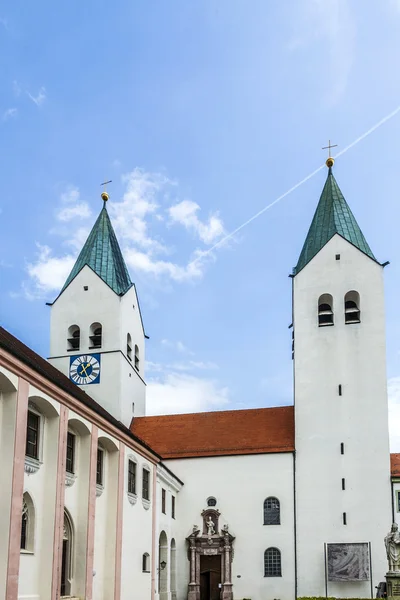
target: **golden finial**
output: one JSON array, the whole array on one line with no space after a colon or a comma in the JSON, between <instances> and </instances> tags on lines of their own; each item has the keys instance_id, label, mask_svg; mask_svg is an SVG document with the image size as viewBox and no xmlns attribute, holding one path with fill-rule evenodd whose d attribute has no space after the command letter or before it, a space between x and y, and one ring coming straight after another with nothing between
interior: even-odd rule
<instances>
[{"instance_id":1,"label":"golden finial","mask_svg":"<svg viewBox=\"0 0 400 600\"><path fill-rule=\"evenodd\" d=\"M106 191L106 188L103 189L105 190L101 193L101 197L104 202L104 203L109 200L109 195ZM111 180L104 182L99 185L103 186L106 186L107 184L112 182L112 180Z\"/></svg>"},{"instance_id":2,"label":"golden finial","mask_svg":"<svg viewBox=\"0 0 400 600\"><path fill-rule=\"evenodd\" d=\"M333 167L334 163L334 159L330 156L330 152L331 148L336 147L338 146L336 145L331 145L330 139L328 142L328 146L321 148L324 149L328 149L328 158L326 161L326 166L329 168Z\"/></svg>"}]
</instances>

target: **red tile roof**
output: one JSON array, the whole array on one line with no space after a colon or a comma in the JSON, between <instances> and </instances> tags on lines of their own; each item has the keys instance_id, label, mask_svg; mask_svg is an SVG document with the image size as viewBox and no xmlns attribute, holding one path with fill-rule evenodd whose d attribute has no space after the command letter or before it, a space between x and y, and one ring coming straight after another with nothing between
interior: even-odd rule
<instances>
[{"instance_id":1,"label":"red tile roof","mask_svg":"<svg viewBox=\"0 0 400 600\"><path fill-rule=\"evenodd\" d=\"M294 406L285 407L211 412L134 418L131 425L131 431L154 449L164 458L181 458L285 452L294 452Z\"/></svg>"},{"instance_id":2,"label":"red tile roof","mask_svg":"<svg viewBox=\"0 0 400 600\"><path fill-rule=\"evenodd\" d=\"M391 476L394 477L400 477L400 453L392 453L390 457L391 461Z\"/></svg>"}]
</instances>

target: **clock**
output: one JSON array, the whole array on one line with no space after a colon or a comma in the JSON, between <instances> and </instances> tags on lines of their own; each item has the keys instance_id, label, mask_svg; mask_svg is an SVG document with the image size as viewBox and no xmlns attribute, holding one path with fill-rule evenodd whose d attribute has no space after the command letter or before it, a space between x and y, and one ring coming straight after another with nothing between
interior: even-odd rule
<instances>
[{"instance_id":1,"label":"clock","mask_svg":"<svg viewBox=\"0 0 400 600\"><path fill-rule=\"evenodd\" d=\"M80 385L96 384L100 383L100 354L94 354L90 355L70 356L70 363L69 374L70 378L75 384Z\"/></svg>"}]
</instances>

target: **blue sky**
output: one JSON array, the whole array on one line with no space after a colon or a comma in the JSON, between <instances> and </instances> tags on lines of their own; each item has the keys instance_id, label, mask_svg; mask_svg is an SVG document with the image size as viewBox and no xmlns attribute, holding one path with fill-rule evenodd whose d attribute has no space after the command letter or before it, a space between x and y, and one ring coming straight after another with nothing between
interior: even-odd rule
<instances>
[{"instance_id":1,"label":"blue sky","mask_svg":"<svg viewBox=\"0 0 400 600\"><path fill-rule=\"evenodd\" d=\"M152 411L199 410L270 406L291 403L292 369L290 341L291 288L288 276L297 260L325 180L323 170L247 226L227 244L205 256L211 246L324 163L326 156L321 149L330 137L342 149L400 105L400 1L352 3L348 0L301 0L271 3L264 0L199 0L94 2L4 1L0 10L0 163L1 167L0 228L1 324L41 354L48 356L49 309L44 302L53 300L101 207L99 182L111 178L109 210L139 294L147 333L149 404ZM400 450L400 391L398 292L400 277L398 164L400 157L400 113L336 160L335 176L378 260L392 262L385 270L388 337L388 370L393 449Z\"/></svg>"}]
</instances>

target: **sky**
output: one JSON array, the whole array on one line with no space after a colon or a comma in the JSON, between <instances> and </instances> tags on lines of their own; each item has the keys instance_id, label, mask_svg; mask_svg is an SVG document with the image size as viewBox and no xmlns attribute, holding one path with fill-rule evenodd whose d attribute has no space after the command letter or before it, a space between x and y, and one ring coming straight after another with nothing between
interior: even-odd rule
<instances>
[{"instance_id":1,"label":"sky","mask_svg":"<svg viewBox=\"0 0 400 600\"><path fill-rule=\"evenodd\" d=\"M400 0L355 3L348 0L288 0L279 3L262 0L135 0L67 2L4 0L0 7L0 323L41 355L49 356L49 303L55 299L101 208L101 182L111 179L108 209L139 297L148 340L146 349L149 413L165 413L275 406L292 404L291 317L291 270L296 263L327 175L324 167L220 245L215 245L320 167L328 155L321 148L331 139L343 153L335 163L335 176L378 261L391 263L385 270L388 381L392 451L400 451L400 323L398 307L400 272L398 167L400 160L400 111L346 151L342 151L400 106Z\"/></svg>"}]
</instances>

